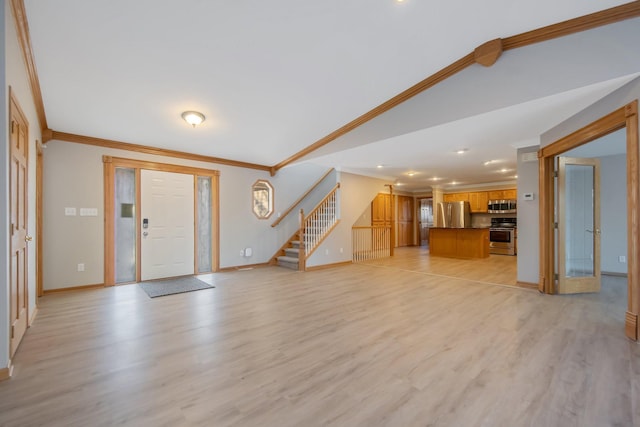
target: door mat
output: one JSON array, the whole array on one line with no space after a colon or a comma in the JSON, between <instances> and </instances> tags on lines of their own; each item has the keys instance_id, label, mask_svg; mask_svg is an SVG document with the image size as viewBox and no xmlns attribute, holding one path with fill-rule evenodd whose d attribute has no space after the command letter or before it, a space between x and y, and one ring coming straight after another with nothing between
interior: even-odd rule
<instances>
[{"instance_id":1,"label":"door mat","mask_svg":"<svg viewBox=\"0 0 640 427\"><path fill-rule=\"evenodd\" d=\"M139 283L139 285L147 294L151 298L200 290L213 288L215 287L193 276L176 278L155 280Z\"/></svg>"}]
</instances>

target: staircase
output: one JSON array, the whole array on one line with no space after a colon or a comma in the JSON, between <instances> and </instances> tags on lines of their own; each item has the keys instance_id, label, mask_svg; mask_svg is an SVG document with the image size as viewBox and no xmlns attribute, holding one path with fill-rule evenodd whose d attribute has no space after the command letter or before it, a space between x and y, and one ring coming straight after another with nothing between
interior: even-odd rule
<instances>
[{"instance_id":1,"label":"staircase","mask_svg":"<svg viewBox=\"0 0 640 427\"><path fill-rule=\"evenodd\" d=\"M300 252L300 241L298 238L298 233L293 237L297 240L289 240L286 246L280 251L285 253L283 255L277 256L277 265L295 270L299 270Z\"/></svg>"},{"instance_id":2,"label":"staircase","mask_svg":"<svg viewBox=\"0 0 640 427\"><path fill-rule=\"evenodd\" d=\"M302 271L306 270L306 260L320 244L339 222L338 216L337 197L340 184L338 183L322 201L313 209L309 215L305 217L304 212L300 209L300 228L280 249L272 260L272 262L280 266Z\"/></svg>"}]
</instances>

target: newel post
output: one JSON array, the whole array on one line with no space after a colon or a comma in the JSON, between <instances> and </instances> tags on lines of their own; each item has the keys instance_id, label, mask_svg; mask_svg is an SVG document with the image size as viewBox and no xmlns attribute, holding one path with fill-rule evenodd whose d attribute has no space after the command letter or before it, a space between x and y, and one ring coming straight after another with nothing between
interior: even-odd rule
<instances>
[{"instance_id":1,"label":"newel post","mask_svg":"<svg viewBox=\"0 0 640 427\"><path fill-rule=\"evenodd\" d=\"M305 229L305 218L303 209L300 209L299 220L300 227L298 232L300 242L298 258L299 258L299 271L306 271L306 258L305 235L304 236Z\"/></svg>"}]
</instances>

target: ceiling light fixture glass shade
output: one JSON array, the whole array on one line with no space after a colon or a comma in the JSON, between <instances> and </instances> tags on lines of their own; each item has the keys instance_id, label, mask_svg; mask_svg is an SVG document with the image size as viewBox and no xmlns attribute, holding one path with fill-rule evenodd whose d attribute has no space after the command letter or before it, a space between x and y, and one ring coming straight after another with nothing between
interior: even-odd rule
<instances>
[{"instance_id":1,"label":"ceiling light fixture glass shade","mask_svg":"<svg viewBox=\"0 0 640 427\"><path fill-rule=\"evenodd\" d=\"M205 120L205 116L201 113L196 111L184 111L181 116L184 120L194 128L199 125Z\"/></svg>"}]
</instances>

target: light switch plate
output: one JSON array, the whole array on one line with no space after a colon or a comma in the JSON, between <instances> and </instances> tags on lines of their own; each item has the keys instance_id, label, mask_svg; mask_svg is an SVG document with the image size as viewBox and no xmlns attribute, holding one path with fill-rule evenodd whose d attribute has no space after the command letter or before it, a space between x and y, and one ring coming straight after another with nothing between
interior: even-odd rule
<instances>
[{"instance_id":1,"label":"light switch plate","mask_svg":"<svg viewBox=\"0 0 640 427\"><path fill-rule=\"evenodd\" d=\"M80 211L80 216L97 216L97 208L81 208Z\"/></svg>"},{"instance_id":2,"label":"light switch plate","mask_svg":"<svg viewBox=\"0 0 640 427\"><path fill-rule=\"evenodd\" d=\"M527 201L531 201L534 200L534 193L524 193L523 196L523 200Z\"/></svg>"},{"instance_id":3,"label":"light switch plate","mask_svg":"<svg viewBox=\"0 0 640 427\"><path fill-rule=\"evenodd\" d=\"M74 207L65 207L65 216L76 216L76 208Z\"/></svg>"}]
</instances>

